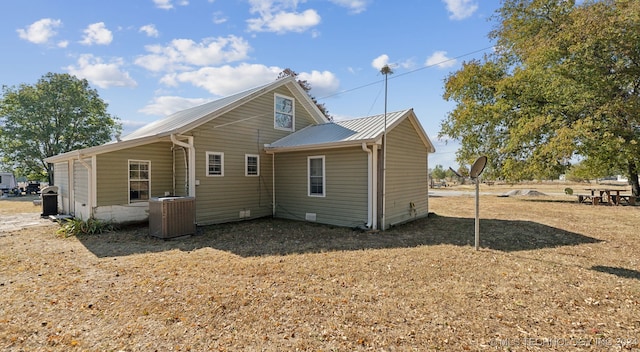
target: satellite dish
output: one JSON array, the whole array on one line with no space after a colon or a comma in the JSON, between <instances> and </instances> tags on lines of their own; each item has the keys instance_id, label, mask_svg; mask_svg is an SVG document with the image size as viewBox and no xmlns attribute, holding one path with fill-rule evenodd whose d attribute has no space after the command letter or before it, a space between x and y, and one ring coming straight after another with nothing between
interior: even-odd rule
<instances>
[{"instance_id":1,"label":"satellite dish","mask_svg":"<svg viewBox=\"0 0 640 352\"><path fill-rule=\"evenodd\" d=\"M462 178L462 176L456 171L450 167L449 166L449 170L454 173L457 177Z\"/></svg>"},{"instance_id":2,"label":"satellite dish","mask_svg":"<svg viewBox=\"0 0 640 352\"><path fill-rule=\"evenodd\" d=\"M470 177L473 178L477 178L483 171L486 165L487 161L487 157L485 156L480 156L474 163L471 168L470 173Z\"/></svg>"}]
</instances>

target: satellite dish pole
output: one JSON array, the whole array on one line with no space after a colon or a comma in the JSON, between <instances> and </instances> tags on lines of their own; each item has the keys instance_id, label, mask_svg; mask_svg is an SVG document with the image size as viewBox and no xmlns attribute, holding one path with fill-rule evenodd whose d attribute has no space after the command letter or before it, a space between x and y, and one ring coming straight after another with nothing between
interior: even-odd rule
<instances>
[{"instance_id":1,"label":"satellite dish pole","mask_svg":"<svg viewBox=\"0 0 640 352\"><path fill-rule=\"evenodd\" d=\"M385 230L386 214L386 176L387 154L387 83L388 75L393 73L393 71L389 65L386 64L381 68L380 72L385 75L385 89L384 112L384 121L383 144L383 163L382 202L382 207L381 224L382 230Z\"/></svg>"},{"instance_id":2,"label":"satellite dish pole","mask_svg":"<svg viewBox=\"0 0 640 352\"><path fill-rule=\"evenodd\" d=\"M474 163L471 168L470 173L470 177L475 179L475 234L475 250L477 251L479 248L479 176L483 171L486 165L487 161L487 156L480 156Z\"/></svg>"}]
</instances>

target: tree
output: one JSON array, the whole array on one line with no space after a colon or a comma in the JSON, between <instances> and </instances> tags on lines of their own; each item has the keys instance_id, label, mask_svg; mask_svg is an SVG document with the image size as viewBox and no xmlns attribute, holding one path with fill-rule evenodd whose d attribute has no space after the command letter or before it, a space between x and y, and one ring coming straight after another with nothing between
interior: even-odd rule
<instances>
[{"instance_id":1,"label":"tree","mask_svg":"<svg viewBox=\"0 0 640 352\"><path fill-rule=\"evenodd\" d=\"M468 162L476 156L484 154L489 156L488 174L513 181L536 178L554 178L565 171L578 156L587 165L599 165L604 170L625 169L628 175L634 195L640 196L638 173L640 166L640 50L640 2L631 0L611 0L587 1L580 5L564 0L504 0L495 17L499 23L489 36L497 42L496 51L480 60L464 63L462 69L449 76L445 83L445 99L454 101L458 104L442 124L441 135L448 135L461 141L462 146L457 156L459 162Z\"/></svg>"},{"instance_id":2,"label":"tree","mask_svg":"<svg viewBox=\"0 0 640 352\"><path fill-rule=\"evenodd\" d=\"M277 79L281 79L290 76L296 78L298 83L307 93L311 99L316 105L321 112L331 121L333 120L332 116L329 113L327 109L323 103L319 103L316 98L309 93L312 88L309 82L305 80L298 79L298 73L297 73L289 68L287 68L278 74Z\"/></svg>"},{"instance_id":3,"label":"tree","mask_svg":"<svg viewBox=\"0 0 640 352\"><path fill-rule=\"evenodd\" d=\"M446 175L446 173L442 165L436 165L434 169L431 172L431 178L435 180L440 180L445 179Z\"/></svg>"},{"instance_id":4,"label":"tree","mask_svg":"<svg viewBox=\"0 0 640 352\"><path fill-rule=\"evenodd\" d=\"M89 86L87 80L66 74L47 73L34 85L21 84L18 88L3 86L3 95L0 99L0 152L4 163L10 165L24 175L39 175L52 181L52 169L44 160L45 158L73 150L99 145L111 140L113 135L122 131L117 118L107 113L107 104L99 98L97 91Z\"/></svg>"}]
</instances>

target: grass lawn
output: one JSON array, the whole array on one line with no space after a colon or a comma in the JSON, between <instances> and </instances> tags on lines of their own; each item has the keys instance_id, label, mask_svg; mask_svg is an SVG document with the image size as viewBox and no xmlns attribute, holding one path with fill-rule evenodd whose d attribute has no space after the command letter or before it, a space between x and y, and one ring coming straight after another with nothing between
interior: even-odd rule
<instances>
[{"instance_id":1,"label":"grass lawn","mask_svg":"<svg viewBox=\"0 0 640 352\"><path fill-rule=\"evenodd\" d=\"M268 219L199 228L197 236L165 241L148 237L145 226L90 237L64 238L55 235L57 224L0 234L0 346L1 350L180 351L300 350L307 351L400 351L565 350L640 351L640 206L592 206L576 203L575 196L503 197L488 195L481 197L480 250L474 250L474 197L430 197L430 217L373 234L317 224ZM12 201L0 200L0 219L13 208Z\"/></svg>"}]
</instances>

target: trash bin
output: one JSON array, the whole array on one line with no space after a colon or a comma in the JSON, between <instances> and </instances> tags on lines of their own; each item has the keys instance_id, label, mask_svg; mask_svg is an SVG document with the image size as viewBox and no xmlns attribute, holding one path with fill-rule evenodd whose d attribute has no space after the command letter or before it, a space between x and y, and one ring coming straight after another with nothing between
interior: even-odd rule
<instances>
[{"instance_id":1,"label":"trash bin","mask_svg":"<svg viewBox=\"0 0 640 352\"><path fill-rule=\"evenodd\" d=\"M43 210L41 216L45 217L51 215L58 215L58 186L49 186L41 189L41 194Z\"/></svg>"}]
</instances>

